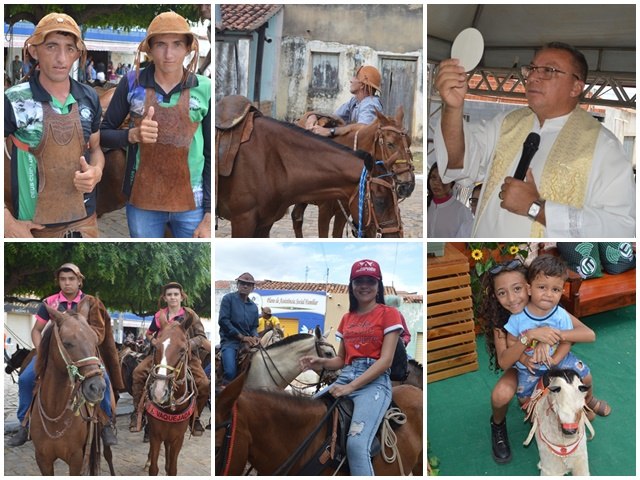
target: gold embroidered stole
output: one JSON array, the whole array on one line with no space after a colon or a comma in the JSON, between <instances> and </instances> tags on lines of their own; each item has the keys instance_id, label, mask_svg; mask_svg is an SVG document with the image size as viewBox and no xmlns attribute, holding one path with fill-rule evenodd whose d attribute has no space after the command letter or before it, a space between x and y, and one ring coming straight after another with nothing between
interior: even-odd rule
<instances>
[{"instance_id":1,"label":"gold embroidered stole","mask_svg":"<svg viewBox=\"0 0 640 480\"><path fill-rule=\"evenodd\" d=\"M576 208L583 208L593 156L601 125L586 111L577 107L565 123L552 147L537 185L541 198ZM533 126L534 114L529 108L517 110L507 115L503 123L495 157L487 183L486 200L494 192L497 186L501 185L509 170L518 151L522 148L522 144ZM537 222L532 222L531 237L542 237L544 233L544 226Z\"/></svg>"}]
</instances>

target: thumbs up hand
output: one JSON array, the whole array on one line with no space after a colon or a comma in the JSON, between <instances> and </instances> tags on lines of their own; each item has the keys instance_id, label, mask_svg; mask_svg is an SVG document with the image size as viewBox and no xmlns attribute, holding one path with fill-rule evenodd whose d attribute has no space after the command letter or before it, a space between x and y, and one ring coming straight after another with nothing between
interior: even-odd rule
<instances>
[{"instance_id":1,"label":"thumbs up hand","mask_svg":"<svg viewBox=\"0 0 640 480\"><path fill-rule=\"evenodd\" d=\"M155 111L153 106L150 106L146 114L141 123L139 132L140 136L140 143L156 143L158 136L158 123L152 119L154 115Z\"/></svg>"},{"instance_id":2,"label":"thumbs up hand","mask_svg":"<svg viewBox=\"0 0 640 480\"><path fill-rule=\"evenodd\" d=\"M75 172L74 181L74 185L79 192L86 193L92 192L97 183L101 180L102 174L102 170L98 167L89 165L84 156L80 156L80 170Z\"/></svg>"}]
</instances>

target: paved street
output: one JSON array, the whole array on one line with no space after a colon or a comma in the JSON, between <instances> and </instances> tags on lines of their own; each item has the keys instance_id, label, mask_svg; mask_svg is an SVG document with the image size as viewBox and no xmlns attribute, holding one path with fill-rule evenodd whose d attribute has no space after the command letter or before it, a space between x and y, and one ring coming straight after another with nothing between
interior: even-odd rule
<instances>
[{"instance_id":1,"label":"paved street","mask_svg":"<svg viewBox=\"0 0 640 480\"><path fill-rule=\"evenodd\" d=\"M130 433L128 429L129 415L132 409L131 398L126 392L119 400L117 412L118 439L120 444L112 448L114 467L117 475L133 476L148 475L148 471L143 469L147 457L149 445L142 442L142 433ZM189 476L212 476L211 459L211 431L207 429L202 437L193 437L187 432L178 463L178 475ZM39 476L40 472L35 462L33 443L30 441L20 447L4 447L4 476ZM5 441L17 427L17 419L15 414L17 407L17 386L8 374L4 374L4 397ZM68 467L59 459L55 465L55 475L68 475ZM161 454L159 459L160 475L164 475L164 449L161 449ZM103 458L101 467L103 476L109 475L108 467ZM202 415L203 425L209 421L210 413L206 408Z\"/></svg>"},{"instance_id":2,"label":"paved street","mask_svg":"<svg viewBox=\"0 0 640 480\"><path fill-rule=\"evenodd\" d=\"M100 238L129 238L129 233L126 219L125 208L121 209L104 215L98 219L98 223L100 234Z\"/></svg>"},{"instance_id":3,"label":"paved street","mask_svg":"<svg viewBox=\"0 0 640 480\"><path fill-rule=\"evenodd\" d=\"M400 209L405 238L423 238L423 175L416 175L416 188L411 196L400 203ZM304 218L303 234L305 238L318 238L317 225L318 210L316 206L310 205L306 210ZM289 211L282 219L275 223L271 230L271 238L294 238L294 234L290 216L291 206ZM214 232L215 237L222 238L231 238L231 225L228 220L218 219L218 229Z\"/></svg>"}]
</instances>

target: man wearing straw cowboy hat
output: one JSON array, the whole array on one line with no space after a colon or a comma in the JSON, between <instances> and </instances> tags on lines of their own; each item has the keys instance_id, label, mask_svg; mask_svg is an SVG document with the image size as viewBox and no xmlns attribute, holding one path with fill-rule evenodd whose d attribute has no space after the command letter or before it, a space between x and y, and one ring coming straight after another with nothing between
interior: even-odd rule
<instances>
[{"instance_id":1,"label":"man wearing straw cowboy hat","mask_svg":"<svg viewBox=\"0 0 640 480\"><path fill-rule=\"evenodd\" d=\"M173 12L164 12L155 17L150 24L145 38L138 47L136 69L125 75L118 86L102 123L102 146L106 148L128 148L128 160L124 189L129 198L126 208L129 230L132 237L162 237L167 224L175 237L210 237L211 233L211 114L211 90L210 79L196 74L198 59L198 41L184 18ZM127 129L118 129L129 113L134 120L134 127ZM143 52L151 58L151 64L140 70L140 56ZM184 62L190 54L194 54L185 69Z\"/></svg>"},{"instance_id":2,"label":"man wearing straw cowboy hat","mask_svg":"<svg viewBox=\"0 0 640 480\"><path fill-rule=\"evenodd\" d=\"M24 45L25 61L28 62L27 54L36 61L36 68L32 69L27 82L16 85L5 92L4 136L9 139L5 156L10 156L5 174L4 237L98 237L98 230L95 212L96 199L95 186L101 180L105 157L100 148L99 124L101 113L98 97L93 89L74 80L69 75L76 61L83 65L86 52L80 29L72 17L61 13L50 13L41 19Z\"/></svg>"}]
</instances>

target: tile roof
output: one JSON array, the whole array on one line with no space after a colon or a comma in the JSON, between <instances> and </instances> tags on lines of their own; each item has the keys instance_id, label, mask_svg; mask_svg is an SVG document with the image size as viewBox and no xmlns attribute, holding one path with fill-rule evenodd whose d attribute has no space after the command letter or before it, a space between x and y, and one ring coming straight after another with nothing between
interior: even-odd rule
<instances>
[{"instance_id":1,"label":"tile roof","mask_svg":"<svg viewBox=\"0 0 640 480\"><path fill-rule=\"evenodd\" d=\"M222 20L222 25L217 27L223 30L244 31L252 31L257 29L265 23L282 8L282 5L264 4L221 4L220 9Z\"/></svg>"},{"instance_id":2,"label":"tile roof","mask_svg":"<svg viewBox=\"0 0 640 480\"><path fill-rule=\"evenodd\" d=\"M330 283L321 283L288 282L269 280L256 280L256 288L264 290L278 290L321 291L335 294L348 293L348 285L344 284ZM233 283L233 281L217 280L215 283L215 289L228 289ZM394 287L385 286L385 294L397 294Z\"/></svg>"}]
</instances>

